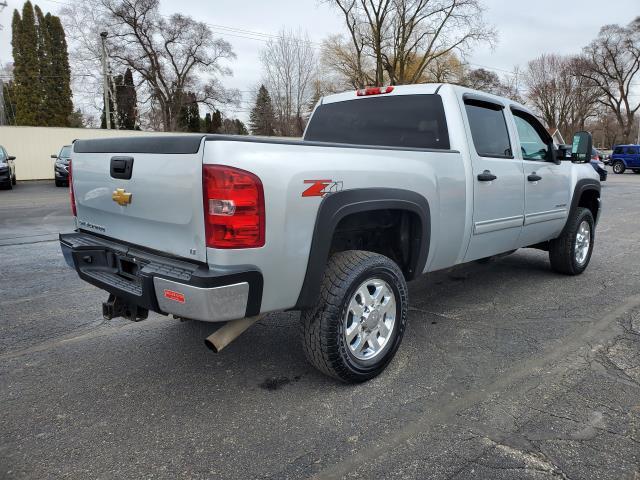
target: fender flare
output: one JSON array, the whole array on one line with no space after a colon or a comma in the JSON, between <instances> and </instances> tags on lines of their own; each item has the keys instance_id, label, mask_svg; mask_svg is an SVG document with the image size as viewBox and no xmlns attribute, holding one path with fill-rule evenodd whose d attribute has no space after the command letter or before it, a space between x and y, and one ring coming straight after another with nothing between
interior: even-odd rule
<instances>
[{"instance_id":1,"label":"fender flare","mask_svg":"<svg viewBox=\"0 0 640 480\"><path fill-rule=\"evenodd\" d=\"M310 308L317 303L325 268L328 261L332 239L337 226L342 219L351 214L368 211L387 209L409 211L417 215L421 223L420 227L421 233L420 240L417 247L412 254L411 273L409 280L422 273L426 264L428 256L431 236L431 220L429 203L423 196L413 191L390 188L365 188L346 190L328 195L322 201L317 213L304 281L294 309L305 309Z\"/></svg>"},{"instance_id":2,"label":"fender flare","mask_svg":"<svg viewBox=\"0 0 640 480\"><path fill-rule=\"evenodd\" d=\"M596 191L598 193L598 197L600 197L601 190L601 186L600 182L594 179L579 179L574 188L573 196L572 196L568 219L570 217L571 213L573 213L578 206L578 204L583 193L590 190ZM599 217L600 206L598 209L598 213L595 217L594 220L597 224ZM567 218L567 223L563 229L560 235L564 234L568 224L568 220Z\"/></svg>"}]
</instances>

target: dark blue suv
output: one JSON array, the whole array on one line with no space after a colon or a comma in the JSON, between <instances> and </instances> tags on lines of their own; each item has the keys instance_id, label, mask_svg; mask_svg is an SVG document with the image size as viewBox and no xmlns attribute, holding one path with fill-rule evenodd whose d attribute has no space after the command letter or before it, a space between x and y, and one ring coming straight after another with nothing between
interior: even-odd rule
<instances>
[{"instance_id":1,"label":"dark blue suv","mask_svg":"<svg viewBox=\"0 0 640 480\"><path fill-rule=\"evenodd\" d=\"M640 173L640 145L616 145L614 148L610 161L614 173L619 174L624 173L626 169L631 169L635 173Z\"/></svg>"}]
</instances>

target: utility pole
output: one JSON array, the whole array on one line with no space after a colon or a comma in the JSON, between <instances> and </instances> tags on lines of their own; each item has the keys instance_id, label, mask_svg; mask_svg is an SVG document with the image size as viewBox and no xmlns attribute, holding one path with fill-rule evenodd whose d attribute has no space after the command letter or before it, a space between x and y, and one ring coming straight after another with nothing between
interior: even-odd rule
<instances>
[{"instance_id":1,"label":"utility pole","mask_svg":"<svg viewBox=\"0 0 640 480\"><path fill-rule=\"evenodd\" d=\"M111 130L111 117L109 97L109 86L107 62L106 39L109 33L105 32L101 32L102 56L103 82L103 88L104 104L105 112L106 128Z\"/></svg>"},{"instance_id":2,"label":"utility pole","mask_svg":"<svg viewBox=\"0 0 640 480\"><path fill-rule=\"evenodd\" d=\"M4 93L4 84L2 78L0 78L0 126L8 124L7 123L5 110Z\"/></svg>"}]
</instances>

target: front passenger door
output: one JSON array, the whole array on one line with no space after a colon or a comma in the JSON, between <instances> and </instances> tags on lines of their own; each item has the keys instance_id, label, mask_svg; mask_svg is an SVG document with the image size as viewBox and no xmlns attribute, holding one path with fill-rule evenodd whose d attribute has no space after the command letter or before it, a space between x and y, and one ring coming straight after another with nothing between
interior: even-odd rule
<instances>
[{"instance_id":1,"label":"front passenger door","mask_svg":"<svg viewBox=\"0 0 640 480\"><path fill-rule=\"evenodd\" d=\"M519 246L528 246L557 237L565 225L570 207L571 185L571 162L565 161L558 164L548 160L550 155L548 150L552 144L552 139L540 122L532 114L516 109L512 109L513 116L518 135L519 149L519 155L523 160L524 169L525 207L524 227L519 242Z\"/></svg>"}]
</instances>

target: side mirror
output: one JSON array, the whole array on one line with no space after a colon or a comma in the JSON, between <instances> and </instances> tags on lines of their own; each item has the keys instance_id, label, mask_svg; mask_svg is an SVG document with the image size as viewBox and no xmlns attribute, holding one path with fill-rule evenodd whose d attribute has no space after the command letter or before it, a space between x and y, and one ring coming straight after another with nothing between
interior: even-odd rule
<instances>
[{"instance_id":1,"label":"side mirror","mask_svg":"<svg viewBox=\"0 0 640 480\"><path fill-rule=\"evenodd\" d=\"M12 161L17 159L16 158L15 156L14 156L8 156L7 159Z\"/></svg>"},{"instance_id":2,"label":"side mirror","mask_svg":"<svg viewBox=\"0 0 640 480\"><path fill-rule=\"evenodd\" d=\"M57 159L58 157L58 156L54 154L54 155L49 156L53 159Z\"/></svg>"},{"instance_id":3,"label":"side mirror","mask_svg":"<svg viewBox=\"0 0 640 480\"><path fill-rule=\"evenodd\" d=\"M582 131L575 134L573 138L572 149L572 161L579 163L588 163L591 159L593 144L592 135L588 132Z\"/></svg>"}]
</instances>

